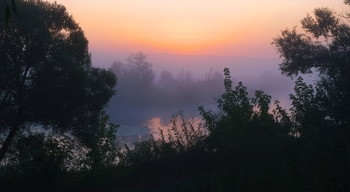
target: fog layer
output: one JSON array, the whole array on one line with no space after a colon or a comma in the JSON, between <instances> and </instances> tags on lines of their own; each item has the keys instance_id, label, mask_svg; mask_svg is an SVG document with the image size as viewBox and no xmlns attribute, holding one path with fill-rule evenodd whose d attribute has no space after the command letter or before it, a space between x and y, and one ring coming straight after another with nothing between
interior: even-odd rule
<instances>
[{"instance_id":1,"label":"fog layer","mask_svg":"<svg viewBox=\"0 0 350 192\"><path fill-rule=\"evenodd\" d=\"M278 66L279 60L275 59L261 58L240 58L224 56L167 55L161 54L147 55L140 52L134 54L100 53L93 55L95 65L109 68L116 74L118 81L116 88L116 94L111 100L106 110L110 117L112 122L131 125L140 125L145 123L150 119L154 117L160 117L167 122L171 115L180 111L184 112L188 116L198 116L197 108L202 105L207 108L211 109L215 109L216 105L216 99L220 96L223 91L223 75L222 70L226 67L230 68L234 82L242 81L244 85L248 87L249 92L252 93L256 90L262 90L271 95L273 99L277 99L281 101L282 105L288 108L288 94L292 92L293 82L288 78L281 75Z\"/></svg>"}]
</instances>

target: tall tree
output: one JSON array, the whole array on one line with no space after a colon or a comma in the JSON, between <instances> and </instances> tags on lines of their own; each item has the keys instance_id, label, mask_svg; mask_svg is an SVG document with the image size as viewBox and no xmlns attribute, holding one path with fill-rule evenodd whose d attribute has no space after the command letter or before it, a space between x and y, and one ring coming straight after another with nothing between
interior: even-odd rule
<instances>
[{"instance_id":1,"label":"tall tree","mask_svg":"<svg viewBox=\"0 0 350 192\"><path fill-rule=\"evenodd\" d=\"M302 168L303 168L305 183L310 183L307 190L314 191L349 191L350 187L350 178L349 174L350 170L348 163L350 160L350 144L349 140L350 134L350 43L350 30L349 19L350 15L341 16L328 8L315 9L313 16L308 14L301 22L304 33L298 33L296 29L290 30L284 30L280 36L274 39L274 43L283 60L280 66L282 73L288 76L296 76L299 74L315 73L318 77L314 86L307 86L300 77L296 82L295 94L291 95L292 103L292 118L295 124L295 129L298 133L302 147L301 151L304 156ZM350 4L348 0L344 3Z\"/></svg>"},{"instance_id":2,"label":"tall tree","mask_svg":"<svg viewBox=\"0 0 350 192\"><path fill-rule=\"evenodd\" d=\"M251 99L246 88L241 81L234 88L229 69L225 67L224 72L224 83L225 91L218 100L218 113L206 111L201 107L200 112L210 133L206 139L207 148L215 157L217 163L217 167L221 175L225 175L222 180L223 189L231 189L228 191L258 191L262 189L268 191L288 191L289 185L295 181L291 176L293 172L289 170L293 165L293 163L288 164L285 162L290 162L289 158L294 154L287 150L291 145L294 139L289 135L289 118L284 111L278 104L274 111L274 115L270 113L270 107L271 97L262 91L257 90ZM224 181L226 176L226 184Z\"/></svg>"},{"instance_id":3,"label":"tall tree","mask_svg":"<svg viewBox=\"0 0 350 192\"><path fill-rule=\"evenodd\" d=\"M280 66L281 72L289 76L295 76L299 74L305 74L315 72L318 74L319 78L317 89L318 89L318 97L323 99L325 106L320 108L331 118L340 124L349 125L350 113L350 99L350 28L347 18L340 18L331 10L327 8L321 8L314 11L314 17L309 15L301 21L305 33L298 33L296 29L283 31L281 36L274 39L274 43L283 60Z\"/></svg>"},{"instance_id":4,"label":"tall tree","mask_svg":"<svg viewBox=\"0 0 350 192\"><path fill-rule=\"evenodd\" d=\"M81 133L88 123L99 118L101 111L114 93L113 88L116 82L115 76L112 72L102 69L92 67L88 47L88 43L83 31L66 10L64 6L54 3L39 1L33 1L17 0L16 4L17 8L21 13L21 17L13 16L10 26L0 29L0 128L1 134L6 135L0 150L0 160L4 158L6 152L17 132L24 128L30 128L36 126L62 131L71 130L73 134Z\"/></svg>"},{"instance_id":5,"label":"tall tree","mask_svg":"<svg viewBox=\"0 0 350 192\"><path fill-rule=\"evenodd\" d=\"M142 89L149 88L153 83L153 81L155 77L155 73L152 68L152 64L146 60L147 56L141 52L137 52L139 53L130 54L127 59L125 63L118 61L113 62L111 69L121 80L121 85L129 84L127 86L133 85L132 86L136 89Z\"/></svg>"},{"instance_id":6,"label":"tall tree","mask_svg":"<svg viewBox=\"0 0 350 192\"><path fill-rule=\"evenodd\" d=\"M1 10L4 11L4 14L0 15L0 22L2 22L7 26L9 23L12 16L12 14L17 14L17 9L16 5L15 0L2 0L0 3Z\"/></svg>"}]
</instances>

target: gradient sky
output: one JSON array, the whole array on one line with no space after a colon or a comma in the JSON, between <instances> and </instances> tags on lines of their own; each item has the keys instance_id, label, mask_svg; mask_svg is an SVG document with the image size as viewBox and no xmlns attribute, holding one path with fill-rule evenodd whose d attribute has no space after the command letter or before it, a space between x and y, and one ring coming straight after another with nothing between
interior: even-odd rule
<instances>
[{"instance_id":1,"label":"gradient sky","mask_svg":"<svg viewBox=\"0 0 350 192\"><path fill-rule=\"evenodd\" d=\"M300 22L308 13L312 13L315 8L328 7L338 12L345 12L350 8L343 4L343 0L56 0L57 3L65 5L68 11L80 25L89 41L89 47L92 54L92 62L94 66L109 68L113 61L119 60L124 61L130 53L141 51L148 56L147 60L153 63L153 68L158 75L161 70L167 70L176 75L181 69L189 70L197 78L203 77L205 73L212 69L218 71L222 71L224 67L230 68L234 82L243 81L250 91L260 89L273 96L273 100L278 99L287 110L290 106L289 93L292 93L293 83L288 77L282 76L278 68L279 58L271 41L287 28L291 29L296 26L300 26ZM112 120L118 117L110 113Z\"/></svg>"},{"instance_id":2,"label":"gradient sky","mask_svg":"<svg viewBox=\"0 0 350 192\"><path fill-rule=\"evenodd\" d=\"M347 10L342 0L223 0L106 0L56 0L56 2L65 5L68 11L82 27L90 43L90 51L130 52L143 51L149 53L194 54L207 54L222 55L268 57L277 56L271 43L272 39L278 35L281 30L299 25L300 20L308 13L312 13L313 9L319 7L328 7L338 11Z\"/></svg>"}]
</instances>

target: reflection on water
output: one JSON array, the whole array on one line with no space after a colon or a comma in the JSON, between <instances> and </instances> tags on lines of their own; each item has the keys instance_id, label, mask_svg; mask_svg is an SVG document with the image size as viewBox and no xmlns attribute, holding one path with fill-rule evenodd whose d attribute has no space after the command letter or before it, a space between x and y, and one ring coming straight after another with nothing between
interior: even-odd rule
<instances>
[{"instance_id":1,"label":"reflection on water","mask_svg":"<svg viewBox=\"0 0 350 192\"><path fill-rule=\"evenodd\" d=\"M154 138L155 139L159 139L160 137L160 130L164 131L162 132L166 134L168 130L169 124L164 124L161 117L154 117L149 120L148 120L146 124L150 132Z\"/></svg>"},{"instance_id":2,"label":"reflection on water","mask_svg":"<svg viewBox=\"0 0 350 192\"><path fill-rule=\"evenodd\" d=\"M162 123L162 121L161 117L155 117L151 119L147 122L147 126L150 131L152 135L155 139L159 139L161 136L161 131L165 137L166 141L168 135L173 135L174 133L174 127L178 128L181 133L185 127L185 125L189 132L192 129L196 130L201 129L201 131L205 131L202 126L202 122L203 120L199 117L194 117L187 119L182 119L181 115L176 117L172 118L169 123L165 124Z\"/></svg>"},{"instance_id":3,"label":"reflection on water","mask_svg":"<svg viewBox=\"0 0 350 192\"><path fill-rule=\"evenodd\" d=\"M131 146L135 143L145 141L152 138L156 139L160 139L162 132L166 139L168 135L173 134L172 130L175 126L179 128L185 126L192 126L196 130L200 129L202 132L206 133L206 130L202 126L202 122L203 120L199 117L194 117L187 119L180 119L177 117L166 123L163 122L161 117L153 117L144 124L140 126L122 125L118 128L117 133L117 143L120 145L126 145Z\"/></svg>"}]
</instances>

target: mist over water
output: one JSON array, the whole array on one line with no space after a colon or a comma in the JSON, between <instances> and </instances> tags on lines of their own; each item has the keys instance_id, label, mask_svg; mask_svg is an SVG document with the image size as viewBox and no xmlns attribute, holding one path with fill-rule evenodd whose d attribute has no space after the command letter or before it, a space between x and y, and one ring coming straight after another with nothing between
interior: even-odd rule
<instances>
[{"instance_id":1,"label":"mist over water","mask_svg":"<svg viewBox=\"0 0 350 192\"><path fill-rule=\"evenodd\" d=\"M182 111L186 117L199 117L198 107L203 106L207 109L215 110L217 105L217 98L222 94L224 89L223 82L223 69L226 67L230 68L232 80L236 83L241 80L251 95L257 90L262 90L272 96L272 101L277 99L281 101L281 105L288 109L290 105L289 100L289 95L293 89L293 82L289 77L282 76L278 68L280 60L275 58L256 58L225 56L196 55L147 54L142 52L142 55L126 53L98 52L92 55L93 64L100 67L109 68L117 75L118 81L116 88L116 94L111 100L106 110L109 115L112 122L124 125L145 126L150 120L154 120L158 118L163 125L167 125L172 115L180 111Z\"/></svg>"}]
</instances>

